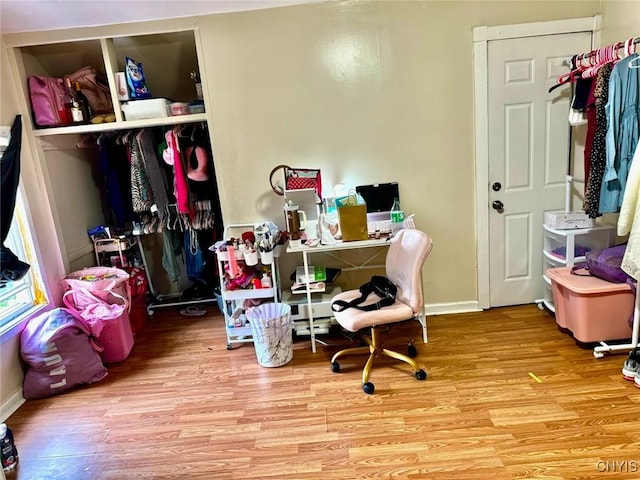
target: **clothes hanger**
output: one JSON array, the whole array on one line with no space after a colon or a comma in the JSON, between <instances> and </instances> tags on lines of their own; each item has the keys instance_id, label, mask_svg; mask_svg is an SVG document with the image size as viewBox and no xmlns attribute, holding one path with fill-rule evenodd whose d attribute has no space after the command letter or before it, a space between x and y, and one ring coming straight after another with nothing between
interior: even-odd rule
<instances>
[{"instance_id":1,"label":"clothes hanger","mask_svg":"<svg viewBox=\"0 0 640 480\"><path fill-rule=\"evenodd\" d=\"M594 51L594 56L590 58L590 62L593 58L593 64L583 72L582 77L585 78L591 78L595 76L600 68L605 64L604 60L606 55L606 47L601 48Z\"/></svg>"},{"instance_id":2,"label":"clothes hanger","mask_svg":"<svg viewBox=\"0 0 640 480\"><path fill-rule=\"evenodd\" d=\"M629 56L636 52L636 45L640 38L640 37L632 37L625 42L625 45L629 44L628 47L628 56ZM640 68L640 55L635 58L629 61L628 66L631 69L635 69Z\"/></svg>"},{"instance_id":3,"label":"clothes hanger","mask_svg":"<svg viewBox=\"0 0 640 480\"><path fill-rule=\"evenodd\" d=\"M574 55L571 59L569 63L570 63L570 71L567 73L560 76L556 78L556 84L549 88L548 92L550 93L557 88L563 85L572 81L580 76L581 70L576 67L576 61L578 56Z\"/></svg>"}]
</instances>

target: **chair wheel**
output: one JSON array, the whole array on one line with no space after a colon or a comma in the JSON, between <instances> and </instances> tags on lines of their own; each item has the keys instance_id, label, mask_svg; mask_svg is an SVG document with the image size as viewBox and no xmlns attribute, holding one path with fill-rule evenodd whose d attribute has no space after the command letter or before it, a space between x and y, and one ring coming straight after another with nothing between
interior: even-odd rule
<instances>
[{"instance_id":1,"label":"chair wheel","mask_svg":"<svg viewBox=\"0 0 640 480\"><path fill-rule=\"evenodd\" d=\"M424 380L427 378L427 374L424 370L420 369L417 373L416 371L415 374L416 379L420 380Z\"/></svg>"},{"instance_id":2,"label":"chair wheel","mask_svg":"<svg viewBox=\"0 0 640 480\"><path fill-rule=\"evenodd\" d=\"M331 371L335 373L339 373L340 371L340 366L338 362L332 362L331 365Z\"/></svg>"},{"instance_id":3,"label":"chair wheel","mask_svg":"<svg viewBox=\"0 0 640 480\"><path fill-rule=\"evenodd\" d=\"M407 349L408 355L411 358L415 358L417 355L417 351L416 347L412 344L409 344Z\"/></svg>"},{"instance_id":4,"label":"chair wheel","mask_svg":"<svg viewBox=\"0 0 640 480\"><path fill-rule=\"evenodd\" d=\"M368 394L373 394L375 390L375 389L374 385L370 382L366 382L368 383L363 384L363 391Z\"/></svg>"},{"instance_id":5,"label":"chair wheel","mask_svg":"<svg viewBox=\"0 0 640 480\"><path fill-rule=\"evenodd\" d=\"M232 348L233 348L231 344L227 344L227 350L232 350Z\"/></svg>"}]
</instances>

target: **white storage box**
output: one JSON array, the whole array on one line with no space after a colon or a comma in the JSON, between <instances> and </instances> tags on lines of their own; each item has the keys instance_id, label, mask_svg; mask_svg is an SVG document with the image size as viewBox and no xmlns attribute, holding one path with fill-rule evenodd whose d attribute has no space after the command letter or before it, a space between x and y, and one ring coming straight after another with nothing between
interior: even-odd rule
<instances>
[{"instance_id":1,"label":"white storage box","mask_svg":"<svg viewBox=\"0 0 640 480\"><path fill-rule=\"evenodd\" d=\"M124 112L126 120L136 120L169 117L169 106L171 102L164 98L154 98L152 99L146 99L130 101L121 105L122 111Z\"/></svg>"},{"instance_id":2,"label":"white storage box","mask_svg":"<svg viewBox=\"0 0 640 480\"><path fill-rule=\"evenodd\" d=\"M589 218L587 214L583 212L550 211L544 213L544 224L549 227L557 229L591 228L591 227L595 226L595 219Z\"/></svg>"}]
</instances>

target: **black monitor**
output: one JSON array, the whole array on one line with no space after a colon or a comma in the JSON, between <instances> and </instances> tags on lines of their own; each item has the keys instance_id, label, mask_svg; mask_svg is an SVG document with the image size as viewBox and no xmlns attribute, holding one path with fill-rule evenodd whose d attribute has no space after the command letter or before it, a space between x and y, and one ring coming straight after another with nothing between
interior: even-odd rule
<instances>
[{"instance_id":1,"label":"black monitor","mask_svg":"<svg viewBox=\"0 0 640 480\"><path fill-rule=\"evenodd\" d=\"M395 198L399 198L399 187L397 182L392 182L388 183L383 183L367 185L356 186L356 192L360 194L366 202L367 208L367 213L382 212L386 212L391 210Z\"/></svg>"}]
</instances>

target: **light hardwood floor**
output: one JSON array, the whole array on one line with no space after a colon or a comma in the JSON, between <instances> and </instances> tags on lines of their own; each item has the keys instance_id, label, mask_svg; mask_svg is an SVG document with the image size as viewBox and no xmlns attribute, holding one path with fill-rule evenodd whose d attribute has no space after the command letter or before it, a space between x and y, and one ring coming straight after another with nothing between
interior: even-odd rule
<instances>
[{"instance_id":1,"label":"light hardwood floor","mask_svg":"<svg viewBox=\"0 0 640 480\"><path fill-rule=\"evenodd\" d=\"M407 365L380 358L371 375L377 391L370 397L360 390L362 357L341 361L342 373L330 372L330 355L349 341L339 334L325 337L333 346L321 347L312 355L308 339L295 339L293 362L278 368L259 367L251 343L227 350L222 319L215 306L208 307L210 316L185 318L174 311L158 310L138 336L130 358L109 368L109 376L102 381L52 398L28 401L6 421L13 430L20 455L19 469L9 479L31 480L124 479L340 479L373 478L440 479L640 479L640 390L620 376L626 352L595 359L589 349L582 348L566 333L559 331L552 316L529 305L476 313L429 317L429 344L416 343L419 362L429 375L426 381L416 381ZM403 339L409 335L420 336L417 322L395 328L385 338Z\"/></svg>"}]
</instances>

